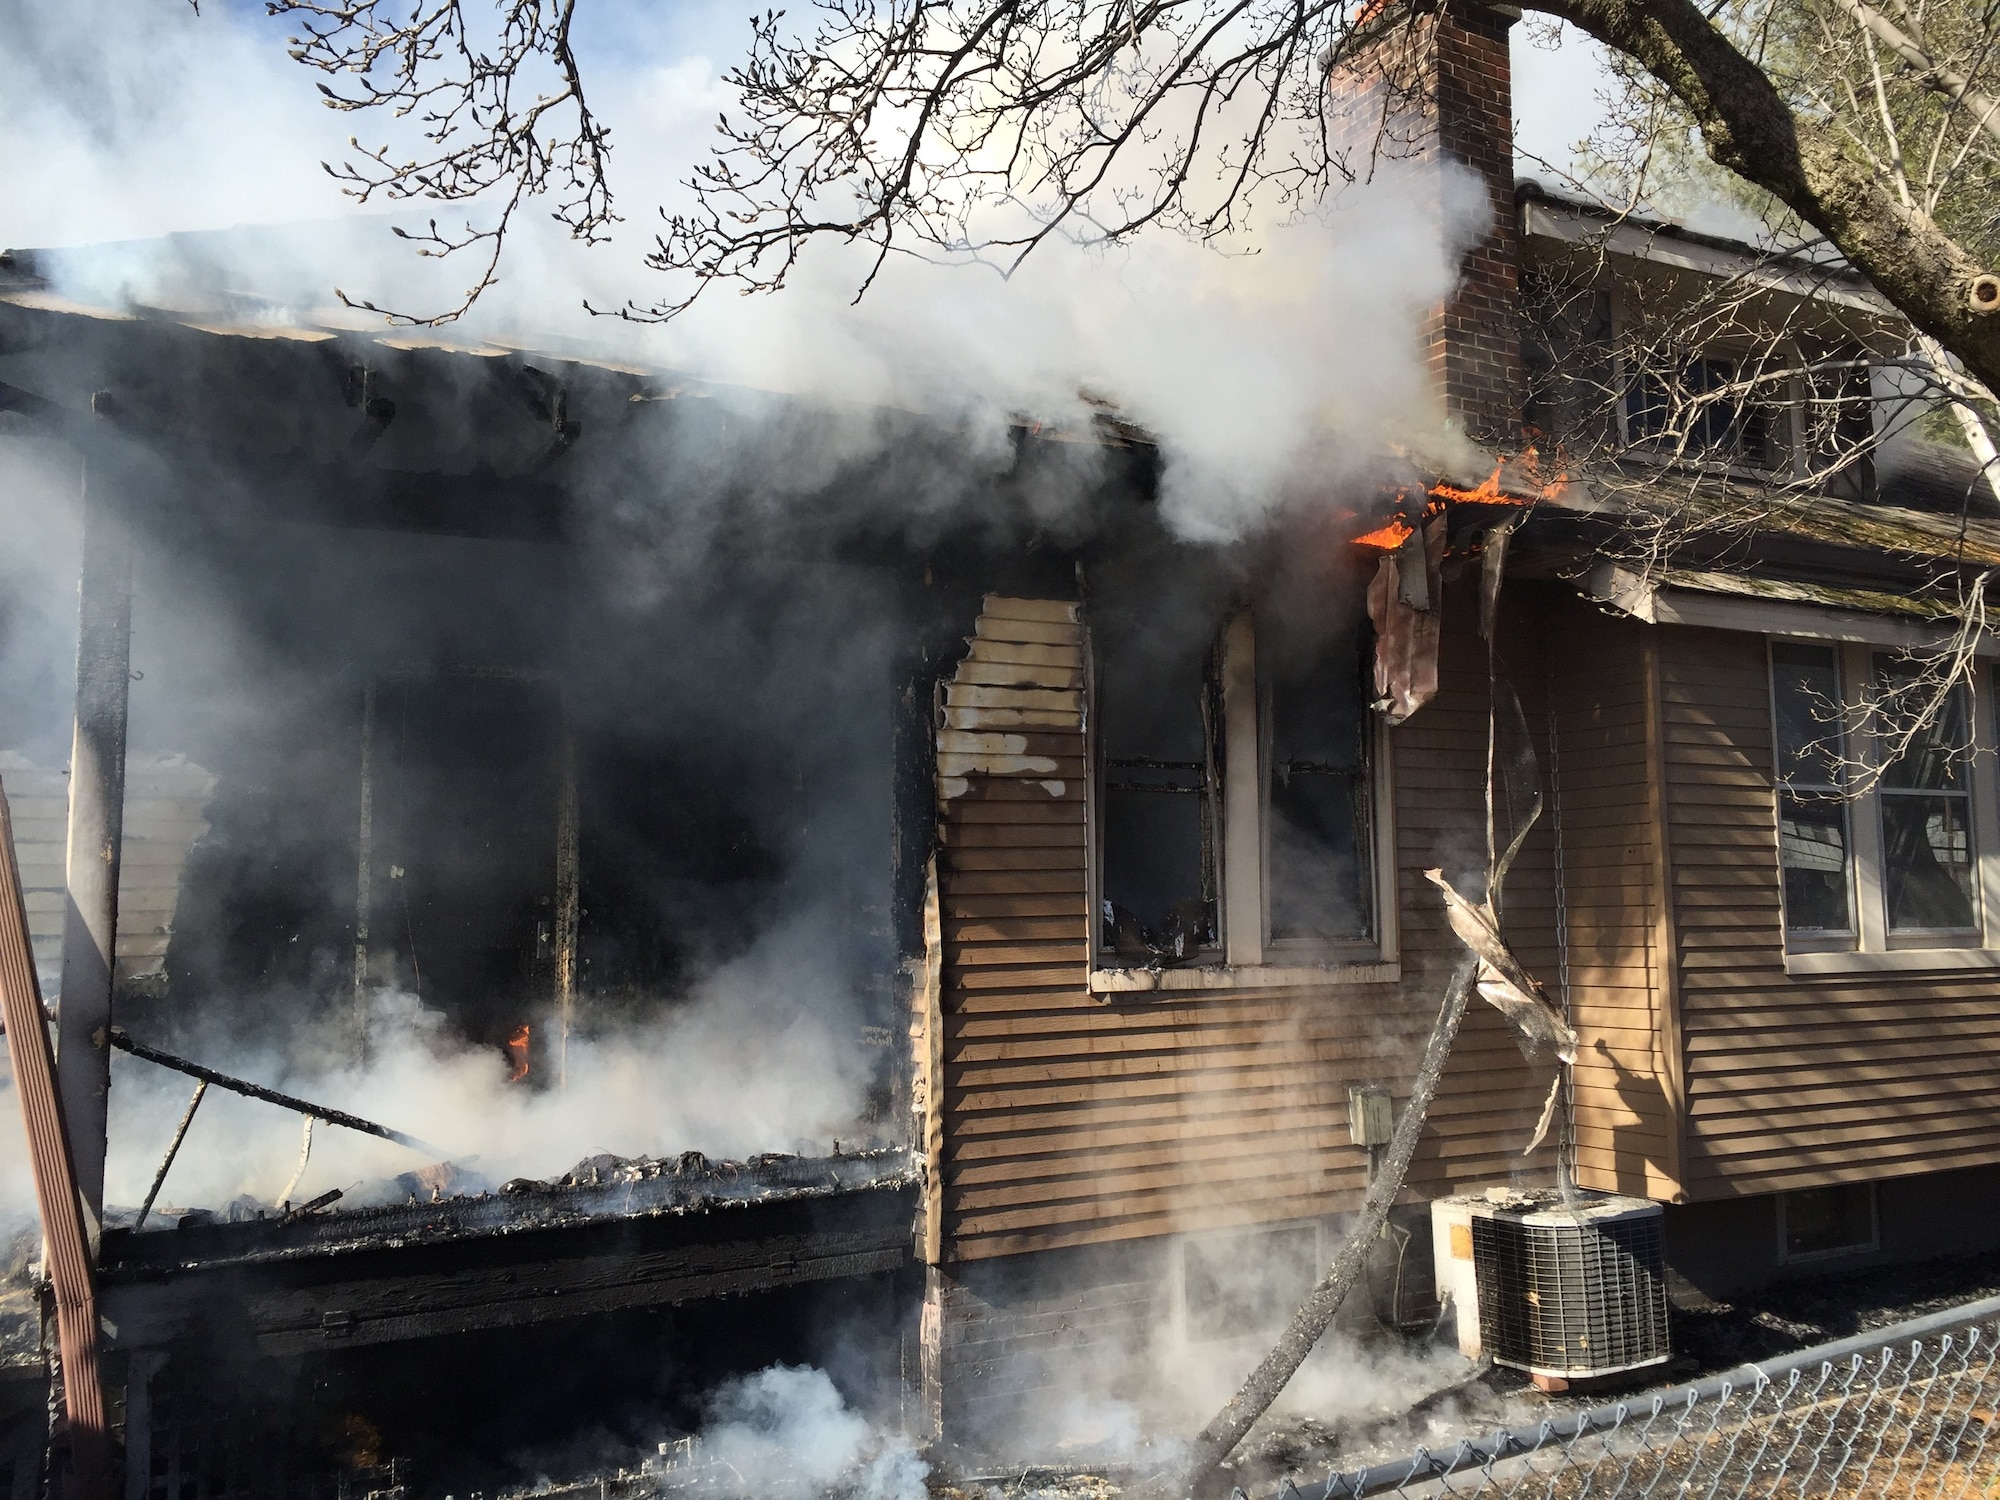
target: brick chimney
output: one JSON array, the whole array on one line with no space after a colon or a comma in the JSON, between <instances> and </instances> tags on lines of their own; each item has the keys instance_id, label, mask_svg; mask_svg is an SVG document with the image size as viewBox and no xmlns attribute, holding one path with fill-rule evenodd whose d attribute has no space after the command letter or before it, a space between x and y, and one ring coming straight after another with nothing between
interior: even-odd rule
<instances>
[{"instance_id":1,"label":"brick chimney","mask_svg":"<svg viewBox=\"0 0 2000 1500\"><path fill-rule=\"evenodd\" d=\"M1442 164L1449 159L1471 170L1484 185L1492 213L1489 234L1464 258L1460 288L1430 314L1425 329L1430 367L1453 425L1472 440L1511 451L1518 442L1523 390L1518 315L1518 236L1515 204L1509 31L1519 11L1465 0L1387 0L1365 17L1328 78L1334 142L1360 180L1386 170L1430 180L1440 230L1444 212Z\"/></svg>"}]
</instances>

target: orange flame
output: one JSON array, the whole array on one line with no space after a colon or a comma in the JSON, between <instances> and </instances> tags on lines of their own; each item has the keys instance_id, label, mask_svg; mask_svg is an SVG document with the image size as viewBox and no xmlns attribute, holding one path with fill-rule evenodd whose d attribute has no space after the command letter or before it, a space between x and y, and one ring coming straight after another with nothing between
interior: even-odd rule
<instances>
[{"instance_id":1,"label":"orange flame","mask_svg":"<svg viewBox=\"0 0 2000 1500\"><path fill-rule=\"evenodd\" d=\"M1428 493L1435 499L1457 501L1462 503L1491 504L1521 503L1518 498L1504 494L1499 484L1503 465L1496 464L1494 472L1474 489L1467 490L1441 482L1431 487Z\"/></svg>"},{"instance_id":2,"label":"orange flame","mask_svg":"<svg viewBox=\"0 0 2000 1500\"><path fill-rule=\"evenodd\" d=\"M1352 539L1355 545L1377 548L1386 551L1396 551L1414 532L1415 528L1403 517L1397 516L1390 519L1388 523L1370 532Z\"/></svg>"},{"instance_id":3,"label":"orange flame","mask_svg":"<svg viewBox=\"0 0 2000 1500\"><path fill-rule=\"evenodd\" d=\"M531 1026L524 1022L512 1034L503 1045L510 1066L509 1083L517 1083L526 1079L530 1071L529 1051L531 1036Z\"/></svg>"},{"instance_id":4,"label":"orange flame","mask_svg":"<svg viewBox=\"0 0 2000 1500\"><path fill-rule=\"evenodd\" d=\"M1440 481L1421 493L1425 503L1420 519L1414 522L1403 514L1393 515L1376 528L1351 539L1353 545L1395 552L1415 533L1417 526L1438 514L1447 502L1487 505L1527 505L1537 499L1555 499L1569 486L1568 473L1559 471L1552 480L1542 481L1539 453L1531 446L1524 450L1515 467L1516 491L1503 490L1502 483L1508 460L1497 462L1493 473L1471 490ZM1393 495L1394 503L1406 506L1416 492L1399 488ZM1520 493L1519 485L1523 479L1534 486L1533 493Z\"/></svg>"}]
</instances>

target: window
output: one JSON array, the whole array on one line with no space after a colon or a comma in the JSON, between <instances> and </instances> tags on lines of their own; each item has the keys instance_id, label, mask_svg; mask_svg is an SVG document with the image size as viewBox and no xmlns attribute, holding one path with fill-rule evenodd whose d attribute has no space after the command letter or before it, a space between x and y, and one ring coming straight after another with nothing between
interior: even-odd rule
<instances>
[{"instance_id":1,"label":"window","mask_svg":"<svg viewBox=\"0 0 2000 1500\"><path fill-rule=\"evenodd\" d=\"M1366 692L1372 647L1356 589L1352 618L1326 609L1323 595L1308 609L1273 611L1269 621L1236 607L1198 636L1184 605L1169 621L1114 596L1095 599L1092 610L1096 855L1093 868L1100 962L1114 968L1304 965L1381 961L1385 946L1378 883L1378 725Z\"/></svg>"},{"instance_id":2,"label":"window","mask_svg":"<svg viewBox=\"0 0 2000 1500\"><path fill-rule=\"evenodd\" d=\"M1098 697L1101 943L1126 963L1187 962L1219 942L1217 891L1218 768L1215 742L1216 698L1212 648L1172 648L1136 636L1116 640L1101 654Z\"/></svg>"},{"instance_id":3,"label":"window","mask_svg":"<svg viewBox=\"0 0 2000 1500\"><path fill-rule=\"evenodd\" d=\"M1741 369L1736 360L1705 356L1686 361L1677 377L1654 371L1641 371L1627 385L1625 405L1627 441L1690 457L1740 462L1762 468L1774 467L1782 456L1778 431L1781 402L1750 394L1760 372Z\"/></svg>"},{"instance_id":4,"label":"window","mask_svg":"<svg viewBox=\"0 0 2000 1500\"><path fill-rule=\"evenodd\" d=\"M1876 1208L1873 1184L1863 1183L1810 1188L1778 1194L1781 1260L1809 1260L1874 1250L1878 1243Z\"/></svg>"},{"instance_id":5,"label":"window","mask_svg":"<svg viewBox=\"0 0 2000 1500\"><path fill-rule=\"evenodd\" d=\"M1844 968L2000 965L2000 930L1988 929L2000 900L2000 830L1993 825L2000 802L1993 751L2000 728L2000 675L1985 670L1976 683L1958 685L1934 720L1907 737L1897 729L1898 701L1912 685L1911 668L1898 654L1864 646L1778 640L1769 645L1776 821L1788 968L1793 973L1832 972ZM1854 771L1873 766L1880 774L1857 789Z\"/></svg>"},{"instance_id":6,"label":"window","mask_svg":"<svg viewBox=\"0 0 2000 1500\"><path fill-rule=\"evenodd\" d=\"M1883 773L1880 790L1885 889L1890 932L1970 930L1976 925L1977 909L1970 816L1970 780L1967 754L1969 719L1962 686L1947 701L1945 708ZM1906 681L1907 671L1887 655L1876 657L1878 685L1891 703Z\"/></svg>"},{"instance_id":7,"label":"window","mask_svg":"<svg viewBox=\"0 0 2000 1500\"><path fill-rule=\"evenodd\" d=\"M1793 933L1836 934L1851 932L1848 812L1840 787L1842 736L1838 654L1830 647L1776 642L1770 650L1777 764L1779 845L1786 927Z\"/></svg>"},{"instance_id":8,"label":"window","mask_svg":"<svg viewBox=\"0 0 2000 1500\"><path fill-rule=\"evenodd\" d=\"M1265 791L1269 938L1273 941L1349 942L1368 939L1373 933L1373 893L1369 855L1372 845L1372 723L1363 686L1364 661L1358 627L1330 640L1295 641L1281 628L1268 625L1258 632L1263 704L1268 719Z\"/></svg>"},{"instance_id":9,"label":"window","mask_svg":"<svg viewBox=\"0 0 2000 1500\"><path fill-rule=\"evenodd\" d=\"M1268 1335L1282 1327L1319 1280L1323 1269L1319 1256L1317 1225L1309 1223L1266 1229L1196 1237L1183 1240L1182 1290L1186 1337L1193 1342Z\"/></svg>"}]
</instances>

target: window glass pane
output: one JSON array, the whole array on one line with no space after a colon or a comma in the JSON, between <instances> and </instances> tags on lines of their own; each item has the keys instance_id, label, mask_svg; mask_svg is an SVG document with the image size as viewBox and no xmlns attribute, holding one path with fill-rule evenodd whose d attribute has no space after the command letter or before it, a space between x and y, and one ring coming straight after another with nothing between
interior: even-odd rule
<instances>
[{"instance_id":1,"label":"window glass pane","mask_svg":"<svg viewBox=\"0 0 2000 1500\"><path fill-rule=\"evenodd\" d=\"M1185 1242L1184 1291L1189 1339L1214 1340L1266 1334L1281 1327L1321 1276L1317 1230L1310 1224L1276 1229L1194 1238Z\"/></svg>"},{"instance_id":2,"label":"window glass pane","mask_svg":"<svg viewBox=\"0 0 2000 1500\"><path fill-rule=\"evenodd\" d=\"M1871 1247L1875 1240L1872 1185L1863 1183L1816 1188L1783 1193L1782 1200L1786 1256L1810 1256Z\"/></svg>"},{"instance_id":3,"label":"window glass pane","mask_svg":"<svg viewBox=\"0 0 2000 1500\"><path fill-rule=\"evenodd\" d=\"M1779 793L1779 837L1786 923L1789 930L1838 932L1849 931L1846 805L1831 796L1817 797Z\"/></svg>"},{"instance_id":4,"label":"window glass pane","mask_svg":"<svg viewBox=\"0 0 2000 1500\"><path fill-rule=\"evenodd\" d=\"M1966 697L1962 687L1954 689L1932 721L1920 728L1904 753L1884 770L1883 785L1888 788L1932 790L1962 790L1966 784L1965 751L1970 739ZM1892 695L1911 693L1920 700L1909 704L1904 711L1915 713L1924 707L1928 693L1910 689L1910 669L1878 659L1878 671L1885 693ZM1893 727L1897 715L1892 712L1890 722Z\"/></svg>"},{"instance_id":5,"label":"window glass pane","mask_svg":"<svg viewBox=\"0 0 2000 1500\"><path fill-rule=\"evenodd\" d=\"M1259 645L1272 715L1267 794L1270 937L1276 939L1359 940L1373 930L1369 816L1371 807L1366 737L1370 724L1363 684L1362 640L1358 626L1326 641L1298 641L1274 621L1260 630Z\"/></svg>"},{"instance_id":6,"label":"window glass pane","mask_svg":"<svg viewBox=\"0 0 2000 1500\"><path fill-rule=\"evenodd\" d=\"M1099 691L1102 943L1135 963L1188 959L1216 939L1208 696L1207 650L1153 651L1134 645L1104 652Z\"/></svg>"},{"instance_id":7,"label":"window glass pane","mask_svg":"<svg viewBox=\"0 0 2000 1500\"><path fill-rule=\"evenodd\" d=\"M1773 416L1783 405L1758 377L1764 372L1758 369L1742 370L1731 360L1703 357L1687 360L1676 377L1658 369L1641 371L1626 391L1627 434L1634 443L1645 442L1684 453L1688 457L1770 463L1774 458Z\"/></svg>"},{"instance_id":8,"label":"window glass pane","mask_svg":"<svg viewBox=\"0 0 2000 1500\"><path fill-rule=\"evenodd\" d=\"M1780 781L1796 786L1832 786L1838 783L1837 765L1840 753L1839 684L1836 655L1833 648L1775 642L1771 648L1772 687L1777 741L1777 774Z\"/></svg>"},{"instance_id":9,"label":"window glass pane","mask_svg":"<svg viewBox=\"0 0 2000 1500\"><path fill-rule=\"evenodd\" d=\"M1885 889L1891 930L1972 928L1975 924L1971 841L1966 818L1966 797L1883 793L1882 799Z\"/></svg>"}]
</instances>

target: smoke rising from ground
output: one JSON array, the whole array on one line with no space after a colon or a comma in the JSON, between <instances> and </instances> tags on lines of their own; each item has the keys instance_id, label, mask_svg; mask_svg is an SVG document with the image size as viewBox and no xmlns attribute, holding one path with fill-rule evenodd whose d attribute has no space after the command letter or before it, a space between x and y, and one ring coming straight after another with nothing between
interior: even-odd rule
<instances>
[{"instance_id":1,"label":"smoke rising from ground","mask_svg":"<svg viewBox=\"0 0 2000 1500\"><path fill-rule=\"evenodd\" d=\"M202 1051L204 1063L432 1142L470 1176L452 1190L491 1188L512 1177L554 1178L597 1153L633 1157L696 1150L721 1161L765 1152L825 1153L838 1138L852 1150L870 1079L868 1056L853 1046L856 1002L831 984L819 956L824 938L804 916L763 935L753 950L697 982L687 998L654 1022L570 1042L567 1088L546 1090L511 1081L505 1056L452 1034L439 1013L398 992L377 995L370 1030L371 1058L365 1065L328 1050L322 1066L302 1065L295 1050ZM273 1105L209 1090L160 1202L219 1210L239 1195L274 1204L299 1165L300 1118ZM115 1064L107 1200L132 1207L142 1200L193 1086L179 1074L121 1056ZM340 1187L356 1205L404 1199L395 1177L431 1164L425 1154L324 1123L316 1129L306 1171L290 1195L296 1203Z\"/></svg>"}]
</instances>

